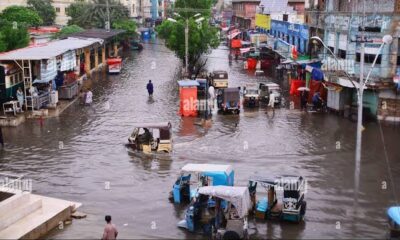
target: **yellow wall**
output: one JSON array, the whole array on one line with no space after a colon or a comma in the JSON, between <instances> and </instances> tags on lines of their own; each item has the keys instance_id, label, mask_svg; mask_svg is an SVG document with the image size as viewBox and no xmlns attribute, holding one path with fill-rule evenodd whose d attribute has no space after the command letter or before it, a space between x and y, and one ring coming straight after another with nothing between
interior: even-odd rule
<instances>
[{"instance_id":1,"label":"yellow wall","mask_svg":"<svg viewBox=\"0 0 400 240\"><path fill-rule=\"evenodd\" d=\"M255 22L256 26L264 29L269 30L271 25L271 19L269 15L260 14L256 14L256 17Z\"/></svg>"}]
</instances>

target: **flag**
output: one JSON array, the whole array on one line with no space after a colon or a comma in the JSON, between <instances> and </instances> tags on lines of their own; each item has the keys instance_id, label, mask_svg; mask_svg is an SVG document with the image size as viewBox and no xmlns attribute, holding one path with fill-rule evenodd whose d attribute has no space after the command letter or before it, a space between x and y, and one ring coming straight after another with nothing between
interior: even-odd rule
<instances>
[{"instance_id":1,"label":"flag","mask_svg":"<svg viewBox=\"0 0 400 240\"><path fill-rule=\"evenodd\" d=\"M297 60L298 56L298 54L296 46L292 46L291 54L291 58L294 60Z\"/></svg>"}]
</instances>

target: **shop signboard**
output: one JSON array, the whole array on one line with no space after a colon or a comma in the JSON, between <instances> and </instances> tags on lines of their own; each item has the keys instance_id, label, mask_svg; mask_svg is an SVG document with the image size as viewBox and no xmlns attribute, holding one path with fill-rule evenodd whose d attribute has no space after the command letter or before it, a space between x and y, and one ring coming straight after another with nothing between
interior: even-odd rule
<instances>
[{"instance_id":1,"label":"shop signboard","mask_svg":"<svg viewBox=\"0 0 400 240\"><path fill-rule=\"evenodd\" d=\"M266 30L270 30L271 28L271 20L270 15L260 14L256 14L255 21L255 25L258 27L262 28Z\"/></svg>"}]
</instances>

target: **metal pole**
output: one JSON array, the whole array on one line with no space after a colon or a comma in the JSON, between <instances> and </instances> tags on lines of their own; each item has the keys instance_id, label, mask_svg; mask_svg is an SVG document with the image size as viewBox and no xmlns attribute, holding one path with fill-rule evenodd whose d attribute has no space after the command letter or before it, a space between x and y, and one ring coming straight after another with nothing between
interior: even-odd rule
<instances>
[{"instance_id":1,"label":"metal pole","mask_svg":"<svg viewBox=\"0 0 400 240\"><path fill-rule=\"evenodd\" d=\"M187 17L186 21L185 32L185 68L186 74L189 74L188 69L189 62L188 61L189 56L188 55L188 43L189 45L188 41L189 35L188 37L189 33L189 21Z\"/></svg>"},{"instance_id":2,"label":"metal pole","mask_svg":"<svg viewBox=\"0 0 400 240\"><path fill-rule=\"evenodd\" d=\"M208 120L208 96L209 98L208 93L208 80L209 80L207 76L206 81L205 93L206 99L206 106L205 111L206 109L205 116L205 120Z\"/></svg>"},{"instance_id":3,"label":"metal pole","mask_svg":"<svg viewBox=\"0 0 400 240\"><path fill-rule=\"evenodd\" d=\"M109 4L109 0L106 0L106 6L107 10L106 8L107 14L107 19L106 30L109 31L110 31L110 13Z\"/></svg>"},{"instance_id":4,"label":"metal pole","mask_svg":"<svg viewBox=\"0 0 400 240\"><path fill-rule=\"evenodd\" d=\"M364 66L365 60L364 62L365 49L364 28L365 6L365 1L363 1L363 9L361 34L360 57L360 73L359 88L357 92L358 94L358 111L357 124L356 145L355 168L355 187L356 201L357 201L359 186L359 177L360 171L361 155L362 137L363 103L364 80Z\"/></svg>"}]
</instances>

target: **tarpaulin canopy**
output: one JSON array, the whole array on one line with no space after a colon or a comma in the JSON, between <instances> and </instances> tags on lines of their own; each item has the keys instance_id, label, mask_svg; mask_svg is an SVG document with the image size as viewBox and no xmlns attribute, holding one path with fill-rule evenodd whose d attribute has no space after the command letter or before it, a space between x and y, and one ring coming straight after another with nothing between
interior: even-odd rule
<instances>
[{"instance_id":1,"label":"tarpaulin canopy","mask_svg":"<svg viewBox=\"0 0 400 240\"><path fill-rule=\"evenodd\" d=\"M18 49L0 54L0 60L44 60L54 58L63 54L69 51L86 47L96 43L103 44L103 39L91 38L82 39L78 38L68 38L66 39L53 41L43 44Z\"/></svg>"},{"instance_id":2,"label":"tarpaulin canopy","mask_svg":"<svg viewBox=\"0 0 400 240\"><path fill-rule=\"evenodd\" d=\"M199 194L207 195L219 198L228 201L234 205L240 218L247 216L249 211L252 207L248 188L246 187L223 186L207 186L199 188Z\"/></svg>"},{"instance_id":3,"label":"tarpaulin canopy","mask_svg":"<svg viewBox=\"0 0 400 240\"><path fill-rule=\"evenodd\" d=\"M193 87L198 86L200 85L198 81L194 80L180 80L179 82L178 80L178 85L181 87Z\"/></svg>"},{"instance_id":4,"label":"tarpaulin canopy","mask_svg":"<svg viewBox=\"0 0 400 240\"><path fill-rule=\"evenodd\" d=\"M188 164L181 168L182 173L183 172L223 172L227 175L228 175L233 171L233 167L231 165L213 164Z\"/></svg>"},{"instance_id":5,"label":"tarpaulin canopy","mask_svg":"<svg viewBox=\"0 0 400 240\"><path fill-rule=\"evenodd\" d=\"M239 31L236 32L234 32L229 35L228 36L229 39L233 39L234 38L240 34L242 33Z\"/></svg>"}]
</instances>

